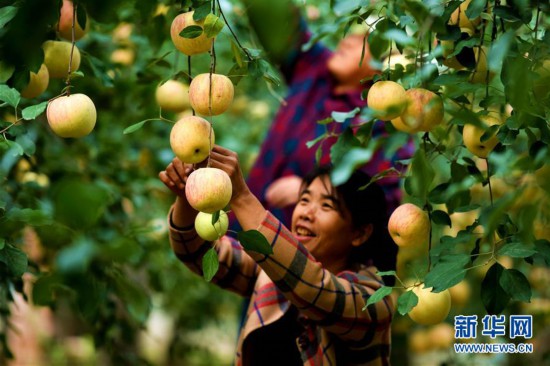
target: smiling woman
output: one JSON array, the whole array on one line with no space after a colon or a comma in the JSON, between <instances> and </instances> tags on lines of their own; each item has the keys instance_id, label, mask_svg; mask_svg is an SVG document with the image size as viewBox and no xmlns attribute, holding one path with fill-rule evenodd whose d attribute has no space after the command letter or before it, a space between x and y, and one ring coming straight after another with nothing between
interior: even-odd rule
<instances>
[{"instance_id":1,"label":"smiling woman","mask_svg":"<svg viewBox=\"0 0 550 366\"><path fill-rule=\"evenodd\" d=\"M230 176L232 184L231 208L244 230L257 229L270 245L273 253L265 255L243 247L231 237L224 236L213 243L204 241L196 233L193 223L197 213L186 200L185 185L193 169L176 158L159 174L160 180L178 196L169 213L171 246L177 257L194 272L202 274L202 259L214 243L220 266L211 282L251 299L238 342L235 358L236 365L307 365L389 364L390 342L390 328L394 305L390 297L366 307L369 297L385 283L376 273L378 269L387 270L395 269L396 247L388 235L384 192L375 184L367 185L371 177L358 171L345 184L335 187L330 182L330 170L322 168L311 173L304 181L299 201L294 211L290 230L264 208L245 183L236 153L215 145L210 156L210 167L223 170Z\"/></svg>"}]
</instances>

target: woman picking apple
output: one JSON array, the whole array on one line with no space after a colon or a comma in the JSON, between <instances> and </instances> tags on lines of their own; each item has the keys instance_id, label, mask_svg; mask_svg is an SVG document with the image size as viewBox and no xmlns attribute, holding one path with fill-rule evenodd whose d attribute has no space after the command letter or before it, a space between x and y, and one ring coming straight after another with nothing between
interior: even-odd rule
<instances>
[{"instance_id":1,"label":"woman picking apple","mask_svg":"<svg viewBox=\"0 0 550 366\"><path fill-rule=\"evenodd\" d=\"M373 183L363 190L357 190L370 181L370 176L357 171L345 184L335 187L330 182L330 171L325 168L317 169L304 178L289 230L265 208L245 184L236 153L216 145L211 152L209 168L217 168L227 173L231 180L232 190L230 202L231 208L244 230L257 229L270 245L273 253L266 255L242 247L234 238L225 235L215 243L220 267L212 282L251 299L237 345L236 365L304 365L389 364L390 327L394 306L392 299L387 297L363 310L369 297L385 283L375 273L379 270L395 270L395 256L381 255L385 246L395 246L388 234L385 220L386 199L380 187ZM198 236L194 226L197 213L188 200L191 194L185 192L194 168L176 158L159 175L160 180L178 196L169 213L171 247L178 258L194 272L202 274L201 258L213 245Z\"/></svg>"}]
</instances>

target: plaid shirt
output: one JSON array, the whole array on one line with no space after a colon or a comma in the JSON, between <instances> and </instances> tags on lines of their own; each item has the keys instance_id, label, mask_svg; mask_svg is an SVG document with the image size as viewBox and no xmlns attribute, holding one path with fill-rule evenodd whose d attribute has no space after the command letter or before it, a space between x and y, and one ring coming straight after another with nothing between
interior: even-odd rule
<instances>
[{"instance_id":1,"label":"plaid shirt","mask_svg":"<svg viewBox=\"0 0 550 366\"><path fill-rule=\"evenodd\" d=\"M221 287L251 299L238 340L235 364L241 366L248 355L242 353L244 340L254 330L279 320L292 304L300 311L298 319L305 329L296 340L304 365L337 365L335 343L343 344L348 364L354 365L389 365L390 345L390 328L394 307L393 300L389 296L363 310L368 298L384 283L376 274L376 268L362 266L356 271L347 270L335 275L324 269L271 212L267 212L258 230L264 235L273 248L274 253L268 256L245 250L236 240L227 236L222 237L216 245L220 266L212 282ZM202 257L212 245L199 237L194 230L180 231L170 224L170 240L174 254L194 272L202 276Z\"/></svg>"},{"instance_id":2,"label":"plaid shirt","mask_svg":"<svg viewBox=\"0 0 550 366\"><path fill-rule=\"evenodd\" d=\"M286 225L290 224L293 206L283 209L271 207L264 198L267 186L277 179L289 175L296 175L302 177L313 169L316 164L315 154L318 144L310 149L306 146L306 142L313 140L325 132L325 127L316 122L330 116L333 111L347 112L366 105L366 101L361 99L361 89L354 90L341 94L333 93L337 82L328 70L327 61L333 53L317 42L309 51L296 53L281 69L288 85L288 93L283 104L278 111L263 142L258 156L248 175L247 183L254 195L260 199L261 203ZM413 145L408 143L394 157L386 158L383 151L376 152L372 159L365 165L364 170L371 176L397 165L395 161L412 157ZM400 203L401 195L398 178L385 178L378 182L386 192L390 213ZM322 163L329 163L330 148L338 139L331 137L323 143ZM352 123L359 122L355 119L341 124L334 122L328 125L329 130L341 132ZM376 121L373 131L373 138L386 134L384 122ZM306 42L311 35L304 31L302 42Z\"/></svg>"}]
</instances>

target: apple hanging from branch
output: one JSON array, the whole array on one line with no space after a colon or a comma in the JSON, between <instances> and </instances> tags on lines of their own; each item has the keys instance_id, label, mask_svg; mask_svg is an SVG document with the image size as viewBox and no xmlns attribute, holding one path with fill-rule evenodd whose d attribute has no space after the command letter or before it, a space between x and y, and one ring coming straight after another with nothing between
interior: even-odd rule
<instances>
[{"instance_id":1,"label":"apple hanging from branch","mask_svg":"<svg viewBox=\"0 0 550 366\"><path fill-rule=\"evenodd\" d=\"M51 128L56 135L65 138L79 138L87 135L92 131L95 126L97 117L96 109L92 100L86 94L72 94L53 99L48 104L46 113L48 122Z\"/></svg>"},{"instance_id":2,"label":"apple hanging from branch","mask_svg":"<svg viewBox=\"0 0 550 366\"><path fill-rule=\"evenodd\" d=\"M190 107L189 96L189 87L185 84L176 80L169 80L157 87L155 94L156 101L161 109L173 112L181 112Z\"/></svg>"},{"instance_id":3,"label":"apple hanging from branch","mask_svg":"<svg viewBox=\"0 0 550 366\"><path fill-rule=\"evenodd\" d=\"M406 93L404 88L398 83L391 81L378 81L369 90L367 98L367 104L370 109L374 110L377 118L384 121L389 121L401 115L406 106Z\"/></svg>"},{"instance_id":4,"label":"apple hanging from branch","mask_svg":"<svg viewBox=\"0 0 550 366\"><path fill-rule=\"evenodd\" d=\"M210 123L202 117L194 116L186 116L179 120L172 128L170 135L170 144L173 151L178 158L184 163L193 164L199 163L205 160L208 156L215 142L215 135Z\"/></svg>"},{"instance_id":5,"label":"apple hanging from branch","mask_svg":"<svg viewBox=\"0 0 550 366\"><path fill-rule=\"evenodd\" d=\"M47 67L43 63L37 73L30 72L30 77L29 82L25 88L21 92L22 97L31 99L37 97L43 93L47 89L49 82L49 73Z\"/></svg>"},{"instance_id":6,"label":"apple hanging from branch","mask_svg":"<svg viewBox=\"0 0 550 366\"><path fill-rule=\"evenodd\" d=\"M228 216L224 211L220 211L219 217L215 224L212 224L212 220L213 214L209 213L201 212L198 213L195 219L194 226L197 233L201 238L207 241L214 241L218 239L226 233L228 229L229 223Z\"/></svg>"},{"instance_id":7,"label":"apple hanging from branch","mask_svg":"<svg viewBox=\"0 0 550 366\"><path fill-rule=\"evenodd\" d=\"M388 226L389 233L396 244L401 247L417 247L427 242L429 238L430 225L430 221L427 213L417 206L411 203L404 203L395 209L389 219Z\"/></svg>"},{"instance_id":8,"label":"apple hanging from branch","mask_svg":"<svg viewBox=\"0 0 550 366\"><path fill-rule=\"evenodd\" d=\"M232 189L231 180L228 174L223 170L216 168L207 167L198 169L192 172L189 176L186 185L185 191L186 197L190 205L198 211L212 214L217 211L223 210L229 203L232 195Z\"/></svg>"},{"instance_id":9,"label":"apple hanging from branch","mask_svg":"<svg viewBox=\"0 0 550 366\"><path fill-rule=\"evenodd\" d=\"M183 13L175 17L172 22L170 32L172 41L175 47L181 52L189 56L204 53L210 50L214 41L214 37L210 38L206 36L205 32L203 31L197 36L193 38L187 38L180 35L180 34L185 28L190 27L196 28L197 31L204 29L204 20L196 21L193 18L194 11Z\"/></svg>"},{"instance_id":10,"label":"apple hanging from branch","mask_svg":"<svg viewBox=\"0 0 550 366\"><path fill-rule=\"evenodd\" d=\"M189 87L189 100L192 107L197 113L205 116L218 115L226 111L232 103L234 95L234 87L231 81L227 76L220 74L203 73L196 76L192 81Z\"/></svg>"},{"instance_id":11,"label":"apple hanging from branch","mask_svg":"<svg viewBox=\"0 0 550 366\"><path fill-rule=\"evenodd\" d=\"M68 73L69 65L71 58L71 49L73 46L71 42L61 41L56 41L48 40L43 43L44 57L44 64L47 66L50 78L66 78ZM71 66L71 71L73 72L79 69L81 59L80 52L77 46L75 45L72 57Z\"/></svg>"}]
</instances>

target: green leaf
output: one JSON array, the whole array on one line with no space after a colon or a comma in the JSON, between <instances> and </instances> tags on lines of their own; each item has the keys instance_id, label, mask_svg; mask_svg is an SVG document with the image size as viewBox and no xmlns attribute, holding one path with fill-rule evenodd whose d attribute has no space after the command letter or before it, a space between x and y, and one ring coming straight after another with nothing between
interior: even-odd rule
<instances>
[{"instance_id":1,"label":"green leaf","mask_svg":"<svg viewBox=\"0 0 550 366\"><path fill-rule=\"evenodd\" d=\"M373 155L373 151L371 149L367 149L356 147L354 147L346 153L338 164L334 168L331 173L331 179L333 184L337 186L346 182L353 173L356 168L360 166L366 162L370 161Z\"/></svg>"},{"instance_id":2,"label":"green leaf","mask_svg":"<svg viewBox=\"0 0 550 366\"><path fill-rule=\"evenodd\" d=\"M498 254L508 256L515 258L525 258L533 255L537 253L536 249L525 247L527 246L519 242L511 242L505 244L498 249Z\"/></svg>"},{"instance_id":3,"label":"green leaf","mask_svg":"<svg viewBox=\"0 0 550 366\"><path fill-rule=\"evenodd\" d=\"M142 128L147 122L152 121L151 119L147 119L132 125L128 127L123 130L123 134L129 134L134 132Z\"/></svg>"},{"instance_id":4,"label":"green leaf","mask_svg":"<svg viewBox=\"0 0 550 366\"><path fill-rule=\"evenodd\" d=\"M27 269L28 264L28 260L26 254L22 251L14 247L8 245L0 250L0 262L3 262L7 266L10 273L15 277L20 277L24 274Z\"/></svg>"},{"instance_id":5,"label":"green leaf","mask_svg":"<svg viewBox=\"0 0 550 366\"><path fill-rule=\"evenodd\" d=\"M364 308L363 306L363 312L369 305L374 304L381 300L385 297L391 294L393 287L383 286L378 289L369 297L365 306Z\"/></svg>"},{"instance_id":6,"label":"green leaf","mask_svg":"<svg viewBox=\"0 0 550 366\"><path fill-rule=\"evenodd\" d=\"M327 133L325 131L325 133L320 136L319 136L313 140L308 141L306 144L307 147L310 148L317 144L319 142L326 138Z\"/></svg>"},{"instance_id":7,"label":"green leaf","mask_svg":"<svg viewBox=\"0 0 550 366\"><path fill-rule=\"evenodd\" d=\"M452 223L450 217L446 212L440 210L436 210L431 213L431 217L433 222L439 225L446 225L450 227L452 226Z\"/></svg>"},{"instance_id":8,"label":"green leaf","mask_svg":"<svg viewBox=\"0 0 550 366\"><path fill-rule=\"evenodd\" d=\"M235 61L239 68L243 68L244 64L242 59L241 50L235 41L231 40L231 47L232 53L235 59Z\"/></svg>"},{"instance_id":9,"label":"green leaf","mask_svg":"<svg viewBox=\"0 0 550 366\"><path fill-rule=\"evenodd\" d=\"M531 287L529 282L523 273L515 269L504 269L500 277L499 283L500 285L512 299L520 301L529 302L531 298L532 294Z\"/></svg>"},{"instance_id":10,"label":"green leaf","mask_svg":"<svg viewBox=\"0 0 550 366\"><path fill-rule=\"evenodd\" d=\"M30 138L28 134L21 134L23 135L18 135L16 138L16 142L19 146L23 148L24 152L27 156L31 156L35 154L36 148L34 141Z\"/></svg>"},{"instance_id":11,"label":"green leaf","mask_svg":"<svg viewBox=\"0 0 550 366\"><path fill-rule=\"evenodd\" d=\"M32 298L35 305L44 306L51 305L54 301L54 292L55 288L61 286L61 282L62 280L59 275L55 274L50 274L39 277L33 285L32 290Z\"/></svg>"},{"instance_id":12,"label":"green leaf","mask_svg":"<svg viewBox=\"0 0 550 366\"><path fill-rule=\"evenodd\" d=\"M19 156L24 154L25 152L24 148L16 142L15 141L7 140L2 141L9 146L10 151L11 151L13 156ZM1 140L0 142L1 144Z\"/></svg>"},{"instance_id":13,"label":"green leaf","mask_svg":"<svg viewBox=\"0 0 550 366\"><path fill-rule=\"evenodd\" d=\"M15 68L13 65L9 65L4 62L0 60L0 83L4 83L11 78L12 75L15 70Z\"/></svg>"},{"instance_id":14,"label":"green leaf","mask_svg":"<svg viewBox=\"0 0 550 366\"><path fill-rule=\"evenodd\" d=\"M150 296L145 292L144 288L123 275L117 275L115 278L117 288L117 292L122 302L126 307L133 318L137 320L140 324L146 322L151 306Z\"/></svg>"},{"instance_id":15,"label":"green leaf","mask_svg":"<svg viewBox=\"0 0 550 366\"><path fill-rule=\"evenodd\" d=\"M255 230L250 230L246 231L241 231L237 233L237 237L242 246L247 250L254 251L266 255L272 254L273 250L270 244L264 236L259 231Z\"/></svg>"},{"instance_id":16,"label":"green leaf","mask_svg":"<svg viewBox=\"0 0 550 366\"><path fill-rule=\"evenodd\" d=\"M206 18L210 13L211 11L211 6L210 1L205 1L204 3L194 8L193 19L195 21L199 21Z\"/></svg>"},{"instance_id":17,"label":"green leaf","mask_svg":"<svg viewBox=\"0 0 550 366\"><path fill-rule=\"evenodd\" d=\"M48 101L47 101L42 102L42 103L24 108L22 111L22 116L24 120L33 120L45 111L48 105Z\"/></svg>"},{"instance_id":18,"label":"green leaf","mask_svg":"<svg viewBox=\"0 0 550 366\"><path fill-rule=\"evenodd\" d=\"M211 281L217 272L219 268L219 262L217 253L214 248L210 248L205 254L202 259L202 264L203 276L206 281Z\"/></svg>"},{"instance_id":19,"label":"green leaf","mask_svg":"<svg viewBox=\"0 0 550 366\"><path fill-rule=\"evenodd\" d=\"M489 68L492 71L497 71L502 67L502 63L505 57L508 53L513 40L515 35L513 30L509 30L500 36L496 41L492 43L487 59Z\"/></svg>"},{"instance_id":20,"label":"green leaf","mask_svg":"<svg viewBox=\"0 0 550 366\"><path fill-rule=\"evenodd\" d=\"M5 239L1 238L0 239L0 250L4 249L4 248L6 244L6 243Z\"/></svg>"},{"instance_id":21,"label":"green leaf","mask_svg":"<svg viewBox=\"0 0 550 366\"><path fill-rule=\"evenodd\" d=\"M28 208L21 209L19 208L13 208L6 213L6 219L22 222L33 226L37 226L48 225L52 223L52 219L48 214L41 210L36 210Z\"/></svg>"},{"instance_id":22,"label":"green leaf","mask_svg":"<svg viewBox=\"0 0 550 366\"><path fill-rule=\"evenodd\" d=\"M331 147L330 152L331 161L336 165L340 162L345 155L352 149L355 148L360 147L361 143L355 136L351 127L347 127L341 135L338 138L337 142Z\"/></svg>"},{"instance_id":23,"label":"green leaf","mask_svg":"<svg viewBox=\"0 0 550 366\"><path fill-rule=\"evenodd\" d=\"M184 28L179 34L181 37L189 39L193 39L199 37L203 32L203 28L200 26L196 25L192 25Z\"/></svg>"},{"instance_id":24,"label":"green leaf","mask_svg":"<svg viewBox=\"0 0 550 366\"><path fill-rule=\"evenodd\" d=\"M415 44L416 43L415 39L409 36L404 30L396 28L393 28L388 30L381 35L384 39L391 41L395 41L398 44L404 46L410 46Z\"/></svg>"},{"instance_id":25,"label":"green leaf","mask_svg":"<svg viewBox=\"0 0 550 366\"><path fill-rule=\"evenodd\" d=\"M486 310L489 315L497 315L501 313L507 305L510 299L510 297L500 284L500 279L504 270L504 268L498 263L494 263L487 272L481 284L481 300Z\"/></svg>"},{"instance_id":26,"label":"green leaf","mask_svg":"<svg viewBox=\"0 0 550 366\"><path fill-rule=\"evenodd\" d=\"M16 108L18 105L21 99L20 94L16 89L11 88L6 85L0 85L0 101L3 101Z\"/></svg>"},{"instance_id":27,"label":"green leaf","mask_svg":"<svg viewBox=\"0 0 550 366\"><path fill-rule=\"evenodd\" d=\"M470 256L466 254L452 254L448 255L445 255L437 262L426 276L425 279L425 287L433 287L432 291L435 293L443 291L455 285L464 279L466 272L465 266L470 262Z\"/></svg>"},{"instance_id":28,"label":"green leaf","mask_svg":"<svg viewBox=\"0 0 550 366\"><path fill-rule=\"evenodd\" d=\"M10 21L14 18L17 13L18 9L17 7L11 6L5 6L7 7L0 8L0 29L1 29Z\"/></svg>"},{"instance_id":29,"label":"green leaf","mask_svg":"<svg viewBox=\"0 0 550 366\"><path fill-rule=\"evenodd\" d=\"M221 31L225 25L224 21L219 17L213 14L208 14L205 20L204 25L204 31L205 35L209 38L212 38L218 35Z\"/></svg>"},{"instance_id":30,"label":"green leaf","mask_svg":"<svg viewBox=\"0 0 550 366\"><path fill-rule=\"evenodd\" d=\"M416 151L413 157L411 165L411 174L408 178L410 182L411 195L419 198L425 200L428 194L430 187L435 175L432 165L427 161L425 150L421 148Z\"/></svg>"},{"instance_id":31,"label":"green leaf","mask_svg":"<svg viewBox=\"0 0 550 366\"><path fill-rule=\"evenodd\" d=\"M480 138L480 142L484 142L488 140L495 135L498 130L500 126L498 125L495 125L488 127Z\"/></svg>"},{"instance_id":32,"label":"green leaf","mask_svg":"<svg viewBox=\"0 0 550 366\"><path fill-rule=\"evenodd\" d=\"M90 263L94 258L96 252L96 248L93 242L83 237L81 237L76 240L74 244L63 249L62 251L58 252L56 259L57 268L63 273L79 272L84 273L87 271Z\"/></svg>"},{"instance_id":33,"label":"green leaf","mask_svg":"<svg viewBox=\"0 0 550 366\"><path fill-rule=\"evenodd\" d=\"M397 276L397 275L396 271L378 271L376 274L381 277L384 276Z\"/></svg>"},{"instance_id":34,"label":"green leaf","mask_svg":"<svg viewBox=\"0 0 550 366\"><path fill-rule=\"evenodd\" d=\"M348 112L341 112L333 111L331 114L332 119L337 122L342 123L351 118L355 117L360 110L360 108L356 107L356 108Z\"/></svg>"},{"instance_id":35,"label":"green leaf","mask_svg":"<svg viewBox=\"0 0 550 366\"><path fill-rule=\"evenodd\" d=\"M212 226L216 226L215 225L218 221L220 217L220 212L219 210L215 212L212 215L211 222Z\"/></svg>"},{"instance_id":36,"label":"green leaf","mask_svg":"<svg viewBox=\"0 0 550 366\"><path fill-rule=\"evenodd\" d=\"M541 257L544 262L545 262L547 266L550 266L550 243L549 241L544 239L540 239L535 242L535 246L538 252L536 255Z\"/></svg>"},{"instance_id":37,"label":"green leaf","mask_svg":"<svg viewBox=\"0 0 550 366\"><path fill-rule=\"evenodd\" d=\"M398 312L402 315L404 315L410 312L418 303L418 296L411 290L407 290L409 291L406 291L400 295L397 301L398 308Z\"/></svg>"}]
</instances>

